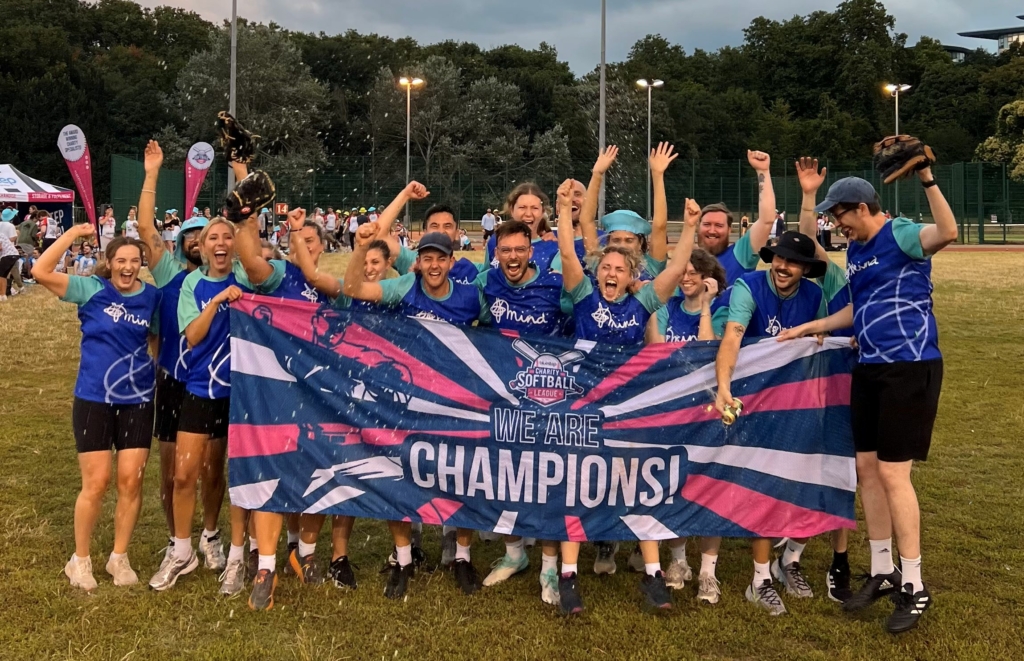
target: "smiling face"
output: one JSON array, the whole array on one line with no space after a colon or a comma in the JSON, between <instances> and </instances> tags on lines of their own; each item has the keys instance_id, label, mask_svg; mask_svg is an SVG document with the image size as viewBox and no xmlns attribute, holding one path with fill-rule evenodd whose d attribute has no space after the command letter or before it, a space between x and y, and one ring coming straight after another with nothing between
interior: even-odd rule
<instances>
[{"instance_id":1,"label":"smiling face","mask_svg":"<svg viewBox=\"0 0 1024 661\"><path fill-rule=\"evenodd\" d=\"M701 218L698 228L698 246L705 249L713 255L721 254L729 245L730 230L727 213L720 211L710 211Z\"/></svg>"},{"instance_id":2,"label":"smiling face","mask_svg":"<svg viewBox=\"0 0 1024 661\"><path fill-rule=\"evenodd\" d=\"M428 290L438 290L444 287L454 260L454 258L438 250L428 249L418 253L417 261L424 284Z\"/></svg>"},{"instance_id":3,"label":"smiling face","mask_svg":"<svg viewBox=\"0 0 1024 661\"><path fill-rule=\"evenodd\" d=\"M871 229L879 223L871 223L873 216L866 204L854 205L837 205L831 210L829 215L837 230L849 241L859 241L863 242L868 240L873 236Z\"/></svg>"},{"instance_id":4,"label":"smiling face","mask_svg":"<svg viewBox=\"0 0 1024 661\"><path fill-rule=\"evenodd\" d=\"M381 250L377 248L372 248L367 251L364 266L364 276L366 281L371 282L378 282L382 279L388 268L388 262Z\"/></svg>"},{"instance_id":5,"label":"smiling face","mask_svg":"<svg viewBox=\"0 0 1024 661\"><path fill-rule=\"evenodd\" d=\"M318 264L320 257L324 250L324 246L315 227L305 226L297 233L297 239L304 242L314 263Z\"/></svg>"},{"instance_id":6,"label":"smiling face","mask_svg":"<svg viewBox=\"0 0 1024 661\"><path fill-rule=\"evenodd\" d=\"M426 221L426 232L440 232L446 234L456 246L459 242L459 232L457 224L452 214L447 212L438 212L432 214Z\"/></svg>"},{"instance_id":7,"label":"smiling face","mask_svg":"<svg viewBox=\"0 0 1024 661\"><path fill-rule=\"evenodd\" d=\"M202 255L199 242L201 231L200 229L194 229L185 232L182 238L182 246L185 257L195 266L202 266Z\"/></svg>"},{"instance_id":8,"label":"smiling face","mask_svg":"<svg viewBox=\"0 0 1024 661\"><path fill-rule=\"evenodd\" d=\"M92 252L91 245L86 243L82 245L81 250L81 254L85 256L91 256Z\"/></svg>"},{"instance_id":9,"label":"smiling face","mask_svg":"<svg viewBox=\"0 0 1024 661\"><path fill-rule=\"evenodd\" d=\"M800 263L791 261L777 255L774 256L770 267L774 284L778 294L782 296L786 296L792 293L798 286L805 272L805 266Z\"/></svg>"},{"instance_id":10,"label":"smiling face","mask_svg":"<svg viewBox=\"0 0 1024 661\"><path fill-rule=\"evenodd\" d=\"M603 299L610 302L622 297L626 292L633 278L627 258L619 252L609 252L603 256L598 266L597 273L599 292Z\"/></svg>"},{"instance_id":11,"label":"smiling face","mask_svg":"<svg viewBox=\"0 0 1024 661\"><path fill-rule=\"evenodd\" d=\"M499 267L510 284L518 284L528 277L529 265L533 252L530 240L522 232L503 236L496 247L495 253L498 259Z\"/></svg>"},{"instance_id":12,"label":"smiling face","mask_svg":"<svg viewBox=\"0 0 1024 661\"><path fill-rule=\"evenodd\" d=\"M138 275L142 265L142 253L137 245L121 245L109 261L110 277L111 282L117 290L123 293L132 291L136 286Z\"/></svg>"},{"instance_id":13,"label":"smiling face","mask_svg":"<svg viewBox=\"0 0 1024 661\"><path fill-rule=\"evenodd\" d=\"M572 220L575 227L579 222L580 212L586 197L586 187L580 180L574 180L572 190Z\"/></svg>"},{"instance_id":14,"label":"smiling face","mask_svg":"<svg viewBox=\"0 0 1024 661\"><path fill-rule=\"evenodd\" d=\"M683 275L680 280L680 287L682 291L687 298L692 298L700 295L704 292L705 286L703 280L705 276L698 271L691 262L689 263Z\"/></svg>"},{"instance_id":15,"label":"smiling face","mask_svg":"<svg viewBox=\"0 0 1024 661\"><path fill-rule=\"evenodd\" d=\"M210 268L210 274L217 277L225 275L231 271L234 254L234 235L233 228L225 222L209 225L201 248L203 256Z\"/></svg>"},{"instance_id":16,"label":"smiling face","mask_svg":"<svg viewBox=\"0 0 1024 661\"><path fill-rule=\"evenodd\" d=\"M538 227L544 216L544 209L543 202L540 197L530 194L523 194L517 198L512 209L512 219L526 223L534 233L536 235Z\"/></svg>"}]
</instances>

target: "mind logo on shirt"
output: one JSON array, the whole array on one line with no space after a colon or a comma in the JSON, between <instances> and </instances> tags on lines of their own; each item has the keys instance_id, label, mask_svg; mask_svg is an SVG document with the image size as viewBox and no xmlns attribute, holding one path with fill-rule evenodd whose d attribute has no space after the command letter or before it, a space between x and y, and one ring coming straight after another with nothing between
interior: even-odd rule
<instances>
[{"instance_id":1,"label":"mind logo on shirt","mask_svg":"<svg viewBox=\"0 0 1024 661\"><path fill-rule=\"evenodd\" d=\"M783 329L781 324L776 316L769 317L767 328L765 328L765 332L772 336L776 336L781 333Z\"/></svg>"},{"instance_id":2,"label":"mind logo on shirt","mask_svg":"<svg viewBox=\"0 0 1024 661\"><path fill-rule=\"evenodd\" d=\"M490 311L496 323L500 324L505 317L510 321L526 324L541 325L548 323L546 312L542 312L537 316L530 314L524 314L519 312L510 306L508 302L498 297L491 306Z\"/></svg>"},{"instance_id":3,"label":"mind logo on shirt","mask_svg":"<svg viewBox=\"0 0 1024 661\"><path fill-rule=\"evenodd\" d=\"M150 327L150 321L146 319L142 319L127 311L123 304L119 303L112 303L104 309L105 313L112 318L115 324L120 322L123 318L128 323L145 327Z\"/></svg>"},{"instance_id":4,"label":"mind logo on shirt","mask_svg":"<svg viewBox=\"0 0 1024 661\"><path fill-rule=\"evenodd\" d=\"M634 314L628 320L620 322L616 321L610 309L602 304L599 304L598 308L591 314L592 319L596 322L597 326L602 329L606 327L613 330L625 330L632 327L637 327L640 325Z\"/></svg>"},{"instance_id":5,"label":"mind logo on shirt","mask_svg":"<svg viewBox=\"0 0 1024 661\"><path fill-rule=\"evenodd\" d=\"M312 287L307 284L304 285L304 291L300 294L302 296L311 302L316 303L319 299L319 295L316 289Z\"/></svg>"}]
</instances>

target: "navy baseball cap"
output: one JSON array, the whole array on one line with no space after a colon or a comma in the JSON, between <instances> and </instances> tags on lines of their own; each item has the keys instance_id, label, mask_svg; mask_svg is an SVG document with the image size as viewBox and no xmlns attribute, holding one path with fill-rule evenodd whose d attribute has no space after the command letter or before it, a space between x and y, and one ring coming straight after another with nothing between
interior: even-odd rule
<instances>
[{"instance_id":1,"label":"navy baseball cap","mask_svg":"<svg viewBox=\"0 0 1024 661\"><path fill-rule=\"evenodd\" d=\"M877 193L871 183L858 177L847 177L838 180L831 185L824 200L815 207L815 212L826 212L840 204L853 205L876 203L878 199Z\"/></svg>"},{"instance_id":2,"label":"navy baseball cap","mask_svg":"<svg viewBox=\"0 0 1024 661\"><path fill-rule=\"evenodd\" d=\"M446 234L439 232L431 232L422 237L417 247L418 253L426 249L432 249L440 251L449 256L453 254L453 246L450 237Z\"/></svg>"}]
</instances>

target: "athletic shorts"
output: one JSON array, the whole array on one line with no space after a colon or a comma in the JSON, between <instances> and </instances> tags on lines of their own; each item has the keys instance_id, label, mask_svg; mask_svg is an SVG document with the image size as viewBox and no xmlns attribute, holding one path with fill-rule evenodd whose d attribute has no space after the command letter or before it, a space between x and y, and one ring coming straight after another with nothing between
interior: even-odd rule
<instances>
[{"instance_id":1,"label":"athletic shorts","mask_svg":"<svg viewBox=\"0 0 1024 661\"><path fill-rule=\"evenodd\" d=\"M151 445L154 407L152 402L137 404L109 404L85 400L75 397L73 404L72 418L77 452L82 453L101 451L136 449L149 449Z\"/></svg>"},{"instance_id":2,"label":"athletic shorts","mask_svg":"<svg viewBox=\"0 0 1024 661\"><path fill-rule=\"evenodd\" d=\"M186 391L183 399L178 427L178 431L182 432L208 435L214 439L226 438L228 431L229 407L229 398L211 399L204 399Z\"/></svg>"},{"instance_id":3,"label":"athletic shorts","mask_svg":"<svg viewBox=\"0 0 1024 661\"><path fill-rule=\"evenodd\" d=\"M9 255L11 256L0 257L0 278L7 278L11 271L17 264L21 257L17 255Z\"/></svg>"},{"instance_id":4,"label":"athletic shorts","mask_svg":"<svg viewBox=\"0 0 1024 661\"><path fill-rule=\"evenodd\" d=\"M185 391L185 384L175 379L164 369L158 369L157 372L154 402L155 408L153 436L162 442L175 442Z\"/></svg>"},{"instance_id":5,"label":"athletic shorts","mask_svg":"<svg viewBox=\"0 0 1024 661\"><path fill-rule=\"evenodd\" d=\"M882 364L858 364L853 368L851 392L851 421L856 452L876 452L879 460L887 462L922 461L927 459L935 420L937 413L943 373L942 358L936 360Z\"/></svg>"}]
</instances>

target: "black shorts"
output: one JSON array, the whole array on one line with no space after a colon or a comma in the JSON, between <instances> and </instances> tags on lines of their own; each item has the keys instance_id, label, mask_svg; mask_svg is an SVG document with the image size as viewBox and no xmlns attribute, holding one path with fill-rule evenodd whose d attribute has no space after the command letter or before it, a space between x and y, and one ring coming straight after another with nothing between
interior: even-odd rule
<instances>
[{"instance_id":1,"label":"black shorts","mask_svg":"<svg viewBox=\"0 0 1024 661\"><path fill-rule=\"evenodd\" d=\"M7 278L7 277L16 265L21 257L17 255L0 257L0 278ZM6 294L6 292L2 292L2 294Z\"/></svg>"},{"instance_id":2,"label":"black shorts","mask_svg":"<svg viewBox=\"0 0 1024 661\"><path fill-rule=\"evenodd\" d=\"M933 428L937 413L943 373L942 358L928 361L881 364L858 364L853 368L851 392L851 424L856 452L876 452L880 461L901 462L912 460L926 461L930 447Z\"/></svg>"},{"instance_id":3,"label":"black shorts","mask_svg":"<svg viewBox=\"0 0 1024 661\"><path fill-rule=\"evenodd\" d=\"M230 399L226 397L218 399L204 399L186 391L183 399L178 427L179 432L209 435L213 439L227 438L228 430L229 408Z\"/></svg>"},{"instance_id":4,"label":"black shorts","mask_svg":"<svg viewBox=\"0 0 1024 661\"><path fill-rule=\"evenodd\" d=\"M158 369L157 372L154 402L155 408L153 436L162 442L175 442L178 428L185 390L184 383L175 379L164 369Z\"/></svg>"},{"instance_id":5,"label":"black shorts","mask_svg":"<svg viewBox=\"0 0 1024 661\"><path fill-rule=\"evenodd\" d=\"M109 404L85 400L75 397L73 404L72 418L77 452L82 453L101 451L136 449L150 449L154 407L152 402L137 404Z\"/></svg>"}]
</instances>

